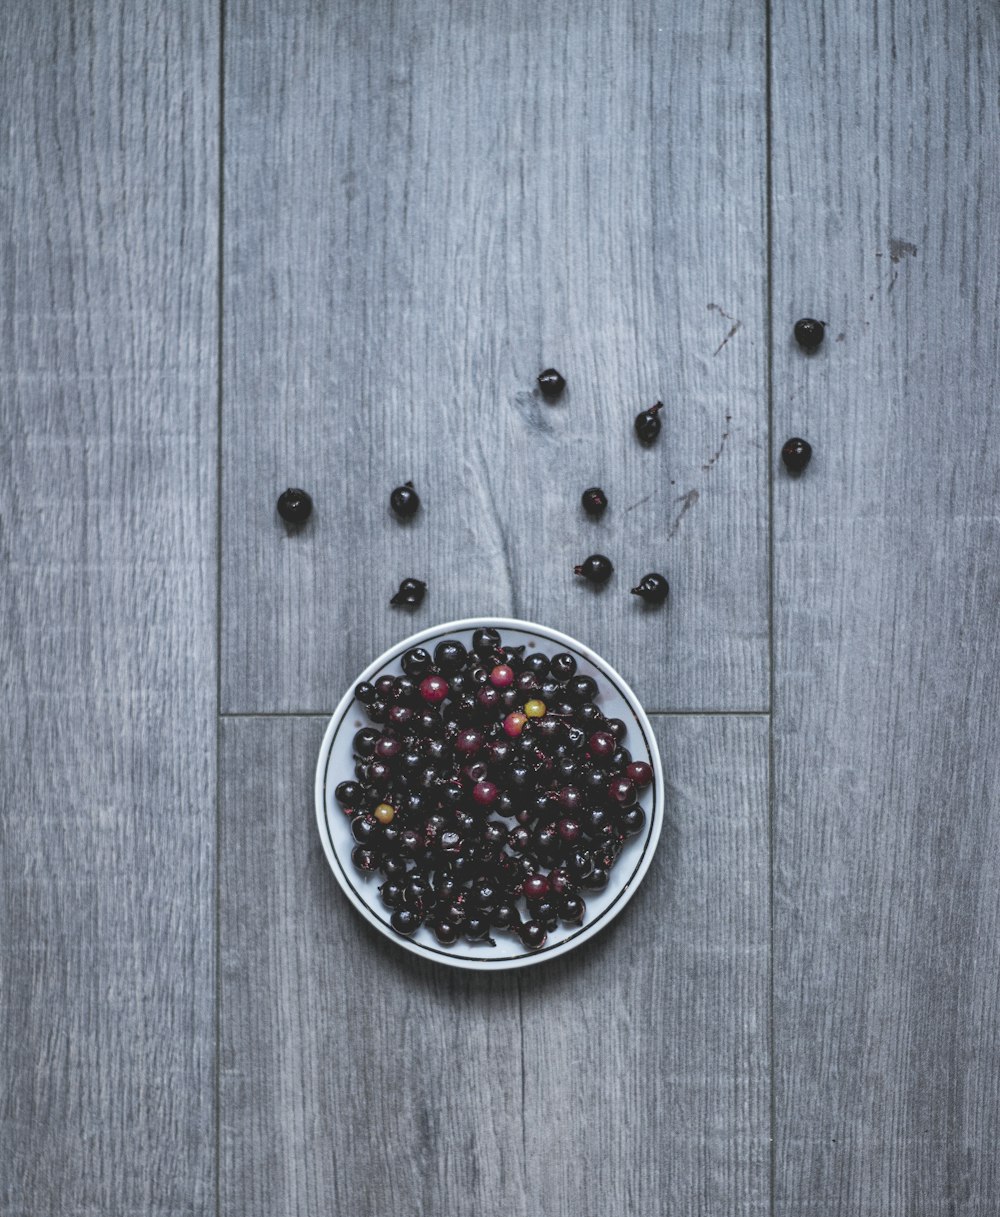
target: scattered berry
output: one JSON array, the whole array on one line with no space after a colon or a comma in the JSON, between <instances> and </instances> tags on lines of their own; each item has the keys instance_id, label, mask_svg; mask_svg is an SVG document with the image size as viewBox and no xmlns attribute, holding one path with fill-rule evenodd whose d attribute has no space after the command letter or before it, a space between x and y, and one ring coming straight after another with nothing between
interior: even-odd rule
<instances>
[{"instance_id":1,"label":"scattered berry","mask_svg":"<svg viewBox=\"0 0 1000 1217\"><path fill-rule=\"evenodd\" d=\"M781 450L781 459L789 473L800 474L810 462L812 454L812 448L808 441L797 437L787 440Z\"/></svg>"},{"instance_id":2,"label":"scattered berry","mask_svg":"<svg viewBox=\"0 0 1000 1217\"><path fill-rule=\"evenodd\" d=\"M815 352L822 343L824 336L824 323L811 318L804 318L797 321L794 326L794 337L800 348L809 353Z\"/></svg>"},{"instance_id":3,"label":"scattered berry","mask_svg":"<svg viewBox=\"0 0 1000 1217\"><path fill-rule=\"evenodd\" d=\"M587 514L593 517L601 517L608 505L608 500L603 490L598 487L591 487L583 492L581 499L582 507Z\"/></svg>"},{"instance_id":4,"label":"scattered berry","mask_svg":"<svg viewBox=\"0 0 1000 1217\"><path fill-rule=\"evenodd\" d=\"M649 604L657 605L661 604L667 599L669 592L669 584L665 577L661 574L654 572L643 576L638 585L631 589L631 593L640 597Z\"/></svg>"},{"instance_id":5,"label":"scattered berry","mask_svg":"<svg viewBox=\"0 0 1000 1217\"><path fill-rule=\"evenodd\" d=\"M389 601L392 606L418 607L422 602L428 586L422 581L411 577L402 580L396 593Z\"/></svg>"},{"instance_id":6,"label":"scattered berry","mask_svg":"<svg viewBox=\"0 0 1000 1217\"><path fill-rule=\"evenodd\" d=\"M653 406L637 415L634 422L634 429L640 441L644 444L652 444L658 436L661 430L661 421L658 415L663 406L663 402L658 402Z\"/></svg>"},{"instance_id":7,"label":"scattered berry","mask_svg":"<svg viewBox=\"0 0 1000 1217\"><path fill-rule=\"evenodd\" d=\"M595 554L590 556L581 564L574 567L574 573L581 576L594 584L604 584L611 576L614 569L613 565L607 557L600 554Z\"/></svg>"},{"instance_id":8,"label":"scattered berry","mask_svg":"<svg viewBox=\"0 0 1000 1217\"><path fill-rule=\"evenodd\" d=\"M559 372L553 368L547 368L536 378L542 394L547 400L556 400L561 396L566 384L565 380Z\"/></svg>"},{"instance_id":9,"label":"scattered berry","mask_svg":"<svg viewBox=\"0 0 1000 1217\"><path fill-rule=\"evenodd\" d=\"M304 490L292 488L288 488L279 497L277 501L277 510L282 519L291 524L303 524L311 514L313 506L311 496Z\"/></svg>"},{"instance_id":10,"label":"scattered berry","mask_svg":"<svg viewBox=\"0 0 1000 1217\"><path fill-rule=\"evenodd\" d=\"M420 507L420 498L413 485L413 481L409 481L404 484L393 489L390 496L390 507L394 514L401 519L407 519L413 517Z\"/></svg>"}]
</instances>

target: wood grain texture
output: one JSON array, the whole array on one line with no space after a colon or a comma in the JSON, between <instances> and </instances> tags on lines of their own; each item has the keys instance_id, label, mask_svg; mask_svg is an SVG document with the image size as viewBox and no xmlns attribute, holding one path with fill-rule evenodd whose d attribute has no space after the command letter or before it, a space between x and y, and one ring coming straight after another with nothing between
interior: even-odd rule
<instances>
[{"instance_id":1,"label":"wood grain texture","mask_svg":"<svg viewBox=\"0 0 1000 1217\"><path fill-rule=\"evenodd\" d=\"M0 1212L5 1217L205 1214L213 1210L213 924L215 751L215 396L218 13L202 5L63 4L21 0L5 5L0 40L4 237L0 247L0 408L3 414L0 468L0 676L4 703L0 833L0 1048L4 1096L0 1114Z\"/></svg>"},{"instance_id":2,"label":"wood grain texture","mask_svg":"<svg viewBox=\"0 0 1000 1217\"><path fill-rule=\"evenodd\" d=\"M624 673L650 708L767 708L763 5L612 2L583 11L567 0L546 4L378 0L368 5L232 0L227 15L224 568L223 703L230 712L331 708L348 680L388 644L426 624L482 613L508 613L553 624L593 645ZM317 511L305 531L289 536L274 510L276 495L289 483L313 492ZM670 611L650 614L627 589L654 568L666 572L674 588ZM608 553L618 568L613 584L597 594L572 576L572 566L593 551ZM668 404L660 444L644 452L631 432L634 414L660 397ZM408 527L388 515L389 490L414 478L425 509ZM386 607L400 577L423 576L431 589L412 618ZM548 364L561 368L570 383L562 403L549 407L538 398L534 377ZM578 502L583 488L602 484L613 504L601 524L586 520Z\"/></svg>"},{"instance_id":3,"label":"wood grain texture","mask_svg":"<svg viewBox=\"0 0 1000 1217\"><path fill-rule=\"evenodd\" d=\"M469 975L413 959L368 928L336 887L315 832L310 783L325 721L306 718L227 719L223 734L221 1139L223 1215L294 1217L324 1211L379 1217L383 1213L504 1215L763 1214L768 1208L766 720L714 718L660 720L656 725L670 779L670 822L644 887L609 930L568 958L523 974Z\"/></svg>"},{"instance_id":4,"label":"wood grain texture","mask_svg":"<svg viewBox=\"0 0 1000 1217\"><path fill-rule=\"evenodd\" d=\"M983 1217L997 1210L1000 1010L1000 818L1000 734L996 719L1000 673L1000 458L994 441L1000 294L1000 116L996 75L1000 34L996 6L889 2L873 8L774 1L775 447L790 433L809 437L817 455L800 482L775 474L775 1018L777 1134L776 1213L781 1217L903 1213ZM803 313L828 321L826 345L812 360L792 349L790 326Z\"/></svg>"}]
</instances>

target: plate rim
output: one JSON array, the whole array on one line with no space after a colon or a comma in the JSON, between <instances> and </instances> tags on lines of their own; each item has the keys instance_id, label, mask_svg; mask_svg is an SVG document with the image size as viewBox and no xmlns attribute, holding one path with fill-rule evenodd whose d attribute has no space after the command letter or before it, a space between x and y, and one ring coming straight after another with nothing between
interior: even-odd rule
<instances>
[{"instance_id":1,"label":"plate rim","mask_svg":"<svg viewBox=\"0 0 1000 1217\"><path fill-rule=\"evenodd\" d=\"M471 971L503 971L537 965L564 955L596 936L622 912L645 877L659 843L665 809L665 793L659 745L649 719L633 689L620 673L593 649L559 629L523 619L482 615L435 624L392 644L352 681L327 722L318 755L314 788L317 827L326 860L336 882L353 907L381 934L398 946L427 961ZM516 629L572 648L616 682L623 697L649 741L650 759L654 774L651 826L648 842L634 870L624 882L621 892L609 914L548 950L495 961L429 952L424 946L393 931L389 925L378 917L346 882L328 829L326 803L326 766L335 736L355 699L355 685L370 678L405 651L440 633L477 628Z\"/></svg>"}]
</instances>

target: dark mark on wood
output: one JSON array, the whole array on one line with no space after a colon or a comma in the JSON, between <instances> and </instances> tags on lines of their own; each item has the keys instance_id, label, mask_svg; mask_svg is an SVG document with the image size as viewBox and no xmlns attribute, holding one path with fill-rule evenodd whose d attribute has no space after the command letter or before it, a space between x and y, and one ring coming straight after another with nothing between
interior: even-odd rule
<instances>
[{"instance_id":1,"label":"dark mark on wood","mask_svg":"<svg viewBox=\"0 0 1000 1217\"><path fill-rule=\"evenodd\" d=\"M835 342L842 342L845 340L846 336L845 332L840 332L836 337Z\"/></svg>"},{"instance_id":2,"label":"dark mark on wood","mask_svg":"<svg viewBox=\"0 0 1000 1217\"><path fill-rule=\"evenodd\" d=\"M703 471L710 471L722 454L728 439L731 433L728 427L722 434L719 446L706 463L702 467ZM731 416L726 415L726 422L730 422Z\"/></svg>"},{"instance_id":3,"label":"dark mark on wood","mask_svg":"<svg viewBox=\"0 0 1000 1217\"><path fill-rule=\"evenodd\" d=\"M651 494L631 505L626 510L627 513L649 501L654 496Z\"/></svg>"},{"instance_id":4,"label":"dark mark on wood","mask_svg":"<svg viewBox=\"0 0 1000 1217\"><path fill-rule=\"evenodd\" d=\"M700 496L698 490L693 488L685 494L674 500L682 504L681 508L668 535L668 539L672 539L677 533L684 515L697 503Z\"/></svg>"},{"instance_id":5,"label":"dark mark on wood","mask_svg":"<svg viewBox=\"0 0 1000 1217\"><path fill-rule=\"evenodd\" d=\"M713 354L717 356L723 348L738 331L741 327L741 321L736 321L716 349Z\"/></svg>"},{"instance_id":6,"label":"dark mark on wood","mask_svg":"<svg viewBox=\"0 0 1000 1217\"><path fill-rule=\"evenodd\" d=\"M889 254L890 258L893 263L899 263L907 254L916 258L918 250L916 245L910 242L897 238L891 238L889 242Z\"/></svg>"}]
</instances>

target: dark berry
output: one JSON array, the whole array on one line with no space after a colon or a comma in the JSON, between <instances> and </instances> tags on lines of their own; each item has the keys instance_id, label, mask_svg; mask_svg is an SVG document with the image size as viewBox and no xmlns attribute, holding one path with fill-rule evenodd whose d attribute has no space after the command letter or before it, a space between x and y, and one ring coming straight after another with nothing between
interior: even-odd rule
<instances>
[{"instance_id":1,"label":"dark berry","mask_svg":"<svg viewBox=\"0 0 1000 1217\"><path fill-rule=\"evenodd\" d=\"M634 761L626 767L626 776L633 781L637 788L643 789L649 786L653 779L653 771L651 767L648 763L640 761Z\"/></svg>"},{"instance_id":2,"label":"dark berry","mask_svg":"<svg viewBox=\"0 0 1000 1217\"><path fill-rule=\"evenodd\" d=\"M598 731L591 735L588 741L588 750L592 757L603 759L612 756L616 750L617 744L614 736L609 731Z\"/></svg>"},{"instance_id":3,"label":"dark berry","mask_svg":"<svg viewBox=\"0 0 1000 1217\"><path fill-rule=\"evenodd\" d=\"M449 693L449 684L442 676L430 675L422 680L419 687L420 696L427 702L434 704L441 702Z\"/></svg>"},{"instance_id":4,"label":"dark berry","mask_svg":"<svg viewBox=\"0 0 1000 1217\"><path fill-rule=\"evenodd\" d=\"M481 658L491 657L496 648L501 645L501 635L493 628L484 628L474 631L472 643L474 652Z\"/></svg>"},{"instance_id":5,"label":"dark berry","mask_svg":"<svg viewBox=\"0 0 1000 1217\"><path fill-rule=\"evenodd\" d=\"M380 888L380 894L383 902L387 907L395 909L401 906L403 902L403 886L395 879L391 879L384 882Z\"/></svg>"},{"instance_id":6,"label":"dark berry","mask_svg":"<svg viewBox=\"0 0 1000 1217\"><path fill-rule=\"evenodd\" d=\"M600 487L591 487L584 491L581 497L581 503L585 512L592 517L601 517L608 505L608 498Z\"/></svg>"},{"instance_id":7,"label":"dark berry","mask_svg":"<svg viewBox=\"0 0 1000 1217\"><path fill-rule=\"evenodd\" d=\"M790 474L800 474L810 462L812 454L812 448L808 441L795 437L786 441L781 450L781 460Z\"/></svg>"},{"instance_id":8,"label":"dark berry","mask_svg":"<svg viewBox=\"0 0 1000 1217\"><path fill-rule=\"evenodd\" d=\"M607 868L602 865L595 865L588 875L581 880L582 886L589 890L600 890L607 886L609 879L609 873Z\"/></svg>"},{"instance_id":9,"label":"dark berry","mask_svg":"<svg viewBox=\"0 0 1000 1217\"><path fill-rule=\"evenodd\" d=\"M511 851L516 854L522 854L529 848L531 841L531 832L525 827L519 826L510 830L507 843Z\"/></svg>"},{"instance_id":10,"label":"dark berry","mask_svg":"<svg viewBox=\"0 0 1000 1217\"><path fill-rule=\"evenodd\" d=\"M406 651L402 657L401 664L404 673L412 677L422 676L427 673L432 663L431 656L425 649L418 647Z\"/></svg>"},{"instance_id":11,"label":"dark berry","mask_svg":"<svg viewBox=\"0 0 1000 1217\"><path fill-rule=\"evenodd\" d=\"M645 812L638 804L634 804L623 811L620 815L618 822L622 831L631 836L640 832L645 825Z\"/></svg>"},{"instance_id":12,"label":"dark berry","mask_svg":"<svg viewBox=\"0 0 1000 1217\"><path fill-rule=\"evenodd\" d=\"M358 781L345 781L338 784L335 790L335 797L342 806L357 808L364 797L364 790Z\"/></svg>"},{"instance_id":13,"label":"dark berry","mask_svg":"<svg viewBox=\"0 0 1000 1217\"><path fill-rule=\"evenodd\" d=\"M559 914L562 920L568 924L575 925L581 924L585 916L586 910L585 902L581 897L574 895L563 897L559 910Z\"/></svg>"},{"instance_id":14,"label":"dark berry","mask_svg":"<svg viewBox=\"0 0 1000 1217\"><path fill-rule=\"evenodd\" d=\"M524 880L523 889L523 894L527 899L536 900L545 897L549 891L549 882L547 877L541 873L535 872L530 875Z\"/></svg>"},{"instance_id":15,"label":"dark berry","mask_svg":"<svg viewBox=\"0 0 1000 1217\"><path fill-rule=\"evenodd\" d=\"M352 861L355 867L362 871L371 871L377 868L378 862L378 858L375 852L371 849L361 845L357 845L353 850L351 855Z\"/></svg>"},{"instance_id":16,"label":"dark berry","mask_svg":"<svg viewBox=\"0 0 1000 1217\"><path fill-rule=\"evenodd\" d=\"M809 353L815 352L822 343L824 336L824 323L811 318L802 318L795 323L793 331L795 340L802 349Z\"/></svg>"},{"instance_id":17,"label":"dark berry","mask_svg":"<svg viewBox=\"0 0 1000 1217\"><path fill-rule=\"evenodd\" d=\"M380 827L377 821L371 815L360 815L351 822L351 831L353 839L360 845L371 845L378 836L380 831Z\"/></svg>"},{"instance_id":18,"label":"dark berry","mask_svg":"<svg viewBox=\"0 0 1000 1217\"><path fill-rule=\"evenodd\" d=\"M419 913L411 907L402 907L394 910L390 918L390 924L393 930L404 936L410 936L420 927L422 919Z\"/></svg>"},{"instance_id":19,"label":"dark berry","mask_svg":"<svg viewBox=\"0 0 1000 1217\"><path fill-rule=\"evenodd\" d=\"M427 586L423 581L411 577L402 580L397 591L390 601L390 605L395 606L416 607L421 604L426 594Z\"/></svg>"},{"instance_id":20,"label":"dark berry","mask_svg":"<svg viewBox=\"0 0 1000 1217\"><path fill-rule=\"evenodd\" d=\"M576 842L580 835L580 826L579 822L571 818L562 818L557 825L557 829L562 840L570 844Z\"/></svg>"},{"instance_id":21,"label":"dark berry","mask_svg":"<svg viewBox=\"0 0 1000 1217\"><path fill-rule=\"evenodd\" d=\"M310 495L304 490L292 488L288 488L280 496L277 501L277 510L279 514L287 523L296 525L304 523L309 517L312 511L313 505Z\"/></svg>"},{"instance_id":22,"label":"dark berry","mask_svg":"<svg viewBox=\"0 0 1000 1217\"><path fill-rule=\"evenodd\" d=\"M577 705L581 705L586 702L592 701L597 696L599 691L596 681L588 675L580 675L573 678L567 685L567 696Z\"/></svg>"},{"instance_id":23,"label":"dark berry","mask_svg":"<svg viewBox=\"0 0 1000 1217\"><path fill-rule=\"evenodd\" d=\"M631 593L641 597L647 603L656 605L661 604L666 600L669 593L669 584L665 577L661 574L653 572L642 577L637 586L631 588Z\"/></svg>"},{"instance_id":24,"label":"dark berry","mask_svg":"<svg viewBox=\"0 0 1000 1217\"><path fill-rule=\"evenodd\" d=\"M561 652L553 656L550 662L550 670L556 681L565 682L575 675L577 668L576 658L568 652ZM545 698L545 687L543 686L542 693Z\"/></svg>"},{"instance_id":25,"label":"dark berry","mask_svg":"<svg viewBox=\"0 0 1000 1217\"><path fill-rule=\"evenodd\" d=\"M661 430L661 421L658 415L663 406L662 402L657 402L650 408L637 414L634 423L635 432L641 442L649 445L655 441Z\"/></svg>"},{"instance_id":26,"label":"dark berry","mask_svg":"<svg viewBox=\"0 0 1000 1217\"><path fill-rule=\"evenodd\" d=\"M581 576L590 582L596 584L604 584L613 574L614 567L610 560L603 554L592 554L583 563L574 567L574 573Z\"/></svg>"},{"instance_id":27,"label":"dark berry","mask_svg":"<svg viewBox=\"0 0 1000 1217\"><path fill-rule=\"evenodd\" d=\"M526 948L534 950L540 949L546 943L547 933L545 926L537 921L531 920L521 925L518 931L521 942Z\"/></svg>"},{"instance_id":28,"label":"dark berry","mask_svg":"<svg viewBox=\"0 0 1000 1217\"><path fill-rule=\"evenodd\" d=\"M540 373L537 379L542 395L548 400L554 400L560 397L565 387L566 381L559 372L553 368L548 368Z\"/></svg>"},{"instance_id":29,"label":"dark berry","mask_svg":"<svg viewBox=\"0 0 1000 1217\"><path fill-rule=\"evenodd\" d=\"M624 739L627 733L627 726L625 722L618 718L608 718L605 723L605 729L611 733L619 743Z\"/></svg>"},{"instance_id":30,"label":"dark berry","mask_svg":"<svg viewBox=\"0 0 1000 1217\"><path fill-rule=\"evenodd\" d=\"M353 749L356 754L363 757L370 757L374 755L377 743L381 737L377 731L370 727L363 727L355 735L353 741Z\"/></svg>"},{"instance_id":31,"label":"dark berry","mask_svg":"<svg viewBox=\"0 0 1000 1217\"><path fill-rule=\"evenodd\" d=\"M441 672L447 675L458 672L467 660L467 652L465 647L460 641L453 639L447 639L438 644L434 653L434 662Z\"/></svg>"},{"instance_id":32,"label":"dark berry","mask_svg":"<svg viewBox=\"0 0 1000 1217\"><path fill-rule=\"evenodd\" d=\"M443 945L453 945L457 940L460 933L459 926L453 921L444 917L435 920L432 926L433 931L439 942Z\"/></svg>"},{"instance_id":33,"label":"dark berry","mask_svg":"<svg viewBox=\"0 0 1000 1217\"><path fill-rule=\"evenodd\" d=\"M498 787L493 783L487 780L478 780L473 788L472 794L474 800L479 806L486 807L492 806L497 800L499 793Z\"/></svg>"},{"instance_id":34,"label":"dark berry","mask_svg":"<svg viewBox=\"0 0 1000 1217\"><path fill-rule=\"evenodd\" d=\"M615 802L622 806L628 806L636 801L636 791L634 783L628 779L619 777L612 780L608 788L608 794Z\"/></svg>"},{"instance_id":35,"label":"dark berry","mask_svg":"<svg viewBox=\"0 0 1000 1217\"><path fill-rule=\"evenodd\" d=\"M520 924L520 915L515 905L511 902L505 901L497 906L491 918L492 924L498 928L517 928Z\"/></svg>"},{"instance_id":36,"label":"dark berry","mask_svg":"<svg viewBox=\"0 0 1000 1217\"><path fill-rule=\"evenodd\" d=\"M455 751L463 755L472 755L476 753L482 748L483 740L481 733L474 728L465 728L457 734L454 744Z\"/></svg>"},{"instance_id":37,"label":"dark berry","mask_svg":"<svg viewBox=\"0 0 1000 1217\"><path fill-rule=\"evenodd\" d=\"M413 487L413 482L409 481L403 485L396 487L390 494L390 505L393 512L396 516L403 519L410 518L416 513L420 505L419 496Z\"/></svg>"},{"instance_id":38,"label":"dark berry","mask_svg":"<svg viewBox=\"0 0 1000 1217\"><path fill-rule=\"evenodd\" d=\"M470 941L488 941L491 924L489 916L483 915L481 916L472 916L466 919L463 927L466 938Z\"/></svg>"},{"instance_id":39,"label":"dark berry","mask_svg":"<svg viewBox=\"0 0 1000 1217\"><path fill-rule=\"evenodd\" d=\"M355 697L362 705L368 705L377 698L377 692L375 688L371 683L365 682L361 682L355 688Z\"/></svg>"}]
</instances>

